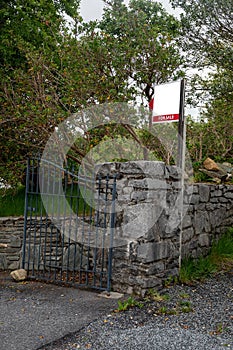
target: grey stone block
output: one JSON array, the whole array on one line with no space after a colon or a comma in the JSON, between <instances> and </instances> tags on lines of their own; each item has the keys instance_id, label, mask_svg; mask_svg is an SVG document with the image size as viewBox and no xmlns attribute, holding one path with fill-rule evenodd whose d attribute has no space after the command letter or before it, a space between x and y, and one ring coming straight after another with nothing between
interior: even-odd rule
<instances>
[{"instance_id":1,"label":"grey stone block","mask_svg":"<svg viewBox=\"0 0 233 350\"><path fill-rule=\"evenodd\" d=\"M140 167L145 175L148 176L155 178L156 177L163 177L165 173L165 166L164 162L158 161L136 161L135 164Z\"/></svg>"},{"instance_id":2,"label":"grey stone block","mask_svg":"<svg viewBox=\"0 0 233 350\"><path fill-rule=\"evenodd\" d=\"M213 197L215 198L210 198L210 203L219 203L219 198Z\"/></svg>"},{"instance_id":3,"label":"grey stone block","mask_svg":"<svg viewBox=\"0 0 233 350\"><path fill-rule=\"evenodd\" d=\"M210 189L208 185L203 184L199 184L199 188L200 202L208 202L210 197Z\"/></svg>"},{"instance_id":4,"label":"grey stone block","mask_svg":"<svg viewBox=\"0 0 233 350\"><path fill-rule=\"evenodd\" d=\"M146 275L153 275L163 272L165 269L165 265L164 261L159 261L155 263L147 269L146 270Z\"/></svg>"},{"instance_id":5,"label":"grey stone block","mask_svg":"<svg viewBox=\"0 0 233 350\"><path fill-rule=\"evenodd\" d=\"M189 243L184 243L186 244L182 244L182 258L188 257L190 256L190 252Z\"/></svg>"},{"instance_id":6,"label":"grey stone block","mask_svg":"<svg viewBox=\"0 0 233 350\"><path fill-rule=\"evenodd\" d=\"M210 232L211 229L210 218L208 213L204 211L197 211L194 216L194 226L196 234L199 234L203 232Z\"/></svg>"},{"instance_id":7,"label":"grey stone block","mask_svg":"<svg viewBox=\"0 0 233 350\"><path fill-rule=\"evenodd\" d=\"M147 243L143 243L137 247L137 257L145 263L148 263L168 258L174 255L174 248L171 243L172 242L151 242Z\"/></svg>"},{"instance_id":8,"label":"grey stone block","mask_svg":"<svg viewBox=\"0 0 233 350\"><path fill-rule=\"evenodd\" d=\"M166 205L166 192L163 190L151 190L145 191L147 190L143 190L141 191L136 191L132 192L130 200L136 202L143 202L141 201L148 202L152 202L158 206L164 205L162 206L165 207Z\"/></svg>"},{"instance_id":9,"label":"grey stone block","mask_svg":"<svg viewBox=\"0 0 233 350\"><path fill-rule=\"evenodd\" d=\"M225 196L225 198L229 199L233 199L233 191L229 192L226 192L224 196Z\"/></svg>"},{"instance_id":10,"label":"grey stone block","mask_svg":"<svg viewBox=\"0 0 233 350\"><path fill-rule=\"evenodd\" d=\"M17 236L11 236L10 245L11 247L16 248L21 248L22 244L21 238Z\"/></svg>"},{"instance_id":11,"label":"grey stone block","mask_svg":"<svg viewBox=\"0 0 233 350\"><path fill-rule=\"evenodd\" d=\"M189 252L192 253L192 251L196 249L198 247L198 243L197 240L192 240L189 244Z\"/></svg>"},{"instance_id":12,"label":"grey stone block","mask_svg":"<svg viewBox=\"0 0 233 350\"><path fill-rule=\"evenodd\" d=\"M128 184L128 186L130 186L136 189L140 189L145 190L143 189L152 190L166 190L168 186L166 182L163 180L158 179L154 178L143 178L145 179L137 180L130 180Z\"/></svg>"},{"instance_id":13,"label":"grey stone block","mask_svg":"<svg viewBox=\"0 0 233 350\"><path fill-rule=\"evenodd\" d=\"M183 217L182 226L184 228L191 227L192 225L192 219L190 215L186 214L184 218Z\"/></svg>"},{"instance_id":14,"label":"grey stone block","mask_svg":"<svg viewBox=\"0 0 233 350\"><path fill-rule=\"evenodd\" d=\"M175 166L168 166L170 165L166 166L166 177L168 177L170 179L176 180L180 180L182 175L181 171L182 170L178 168Z\"/></svg>"},{"instance_id":15,"label":"grey stone block","mask_svg":"<svg viewBox=\"0 0 233 350\"><path fill-rule=\"evenodd\" d=\"M135 280L134 284L135 284L141 287L142 288L146 288L146 289L158 287L160 284L161 286L161 280L159 278L155 277L136 277Z\"/></svg>"},{"instance_id":16,"label":"grey stone block","mask_svg":"<svg viewBox=\"0 0 233 350\"><path fill-rule=\"evenodd\" d=\"M182 238L182 242L185 243L191 240L194 236L194 230L191 226L190 228L188 228L183 231Z\"/></svg>"},{"instance_id":17,"label":"grey stone block","mask_svg":"<svg viewBox=\"0 0 233 350\"><path fill-rule=\"evenodd\" d=\"M20 268L20 262L19 261L15 261L11 263L8 267L9 270L16 270Z\"/></svg>"},{"instance_id":18,"label":"grey stone block","mask_svg":"<svg viewBox=\"0 0 233 350\"><path fill-rule=\"evenodd\" d=\"M171 209L168 211L170 215L167 218L167 222L165 228L165 232L167 236L167 237L176 232L180 225L181 221L181 215L180 208L176 208L176 207L171 210Z\"/></svg>"},{"instance_id":19,"label":"grey stone block","mask_svg":"<svg viewBox=\"0 0 233 350\"><path fill-rule=\"evenodd\" d=\"M124 212L122 229L123 231L123 238L128 239L130 242L146 235L149 231L157 222L163 210L162 203L161 201L161 206L156 205L151 203L143 203L130 206L126 207Z\"/></svg>"},{"instance_id":20,"label":"grey stone block","mask_svg":"<svg viewBox=\"0 0 233 350\"><path fill-rule=\"evenodd\" d=\"M199 192L199 184L194 184L193 187L193 192L192 190L193 194L198 194Z\"/></svg>"},{"instance_id":21,"label":"grey stone block","mask_svg":"<svg viewBox=\"0 0 233 350\"><path fill-rule=\"evenodd\" d=\"M127 187L123 187L122 190L123 195L127 194L125 195L132 195L130 194L134 191L133 190L132 186L125 186ZM116 190L119 192L119 189Z\"/></svg>"},{"instance_id":22,"label":"grey stone block","mask_svg":"<svg viewBox=\"0 0 233 350\"><path fill-rule=\"evenodd\" d=\"M73 244L66 248L64 249L63 262L62 261L64 268L66 268L71 271L75 270L75 271L80 269L80 267L85 268L88 266L88 261L87 257L83 254L81 254L80 247L77 245Z\"/></svg>"},{"instance_id":23,"label":"grey stone block","mask_svg":"<svg viewBox=\"0 0 233 350\"><path fill-rule=\"evenodd\" d=\"M195 204L195 205L199 203L200 199L200 196L197 194L193 194L190 200L190 204Z\"/></svg>"},{"instance_id":24,"label":"grey stone block","mask_svg":"<svg viewBox=\"0 0 233 350\"><path fill-rule=\"evenodd\" d=\"M212 203L207 203L206 206L206 210L211 211L215 210L216 208L216 206Z\"/></svg>"},{"instance_id":25,"label":"grey stone block","mask_svg":"<svg viewBox=\"0 0 233 350\"><path fill-rule=\"evenodd\" d=\"M7 259L5 254L0 254L0 270L6 270L7 268Z\"/></svg>"},{"instance_id":26,"label":"grey stone block","mask_svg":"<svg viewBox=\"0 0 233 350\"><path fill-rule=\"evenodd\" d=\"M203 247L205 246L208 247L210 242L210 238L208 234L201 234L198 239L200 246Z\"/></svg>"},{"instance_id":27,"label":"grey stone block","mask_svg":"<svg viewBox=\"0 0 233 350\"><path fill-rule=\"evenodd\" d=\"M211 198L215 197L219 197L223 195L223 191L221 190L216 190L212 192L211 193Z\"/></svg>"},{"instance_id":28,"label":"grey stone block","mask_svg":"<svg viewBox=\"0 0 233 350\"><path fill-rule=\"evenodd\" d=\"M220 197L219 200L220 203L228 203L229 201L229 199L222 197ZM232 196L232 198L233 198L233 197Z\"/></svg>"},{"instance_id":29,"label":"grey stone block","mask_svg":"<svg viewBox=\"0 0 233 350\"><path fill-rule=\"evenodd\" d=\"M221 225L226 215L226 210L225 206L221 208L216 208L215 211L211 212L210 213L210 223L213 228L216 229L216 227L222 226Z\"/></svg>"},{"instance_id":30,"label":"grey stone block","mask_svg":"<svg viewBox=\"0 0 233 350\"><path fill-rule=\"evenodd\" d=\"M196 211L205 211L206 207L206 205L209 203L205 204L207 203L201 203L197 204L194 206Z\"/></svg>"}]
</instances>

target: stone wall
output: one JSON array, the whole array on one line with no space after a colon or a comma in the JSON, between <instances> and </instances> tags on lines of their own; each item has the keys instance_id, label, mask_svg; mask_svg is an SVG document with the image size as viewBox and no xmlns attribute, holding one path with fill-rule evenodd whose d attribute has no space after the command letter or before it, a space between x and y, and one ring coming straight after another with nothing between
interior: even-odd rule
<instances>
[{"instance_id":1,"label":"stone wall","mask_svg":"<svg viewBox=\"0 0 233 350\"><path fill-rule=\"evenodd\" d=\"M104 177L111 173L110 182L113 175L117 173L117 199L115 203L116 216L113 255L112 286L114 290L130 293L144 294L147 289L155 287L159 288L168 277L178 275L179 257L182 252L182 257L191 256L195 258L208 252L212 244L227 228L233 226L233 186L227 185L193 184L184 183L184 201L183 208L184 216L182 222L182 236L181 232L181 214L182 210L181 191L181 174L175 166L166 166L161 162L147 162L139 161L124 163L108 163L100 166L95 170ZM23 235L23 217L18 218L0 218L0 269L14 269L19 267ZM103 196L106 187L103 185ZM109 217L112 209L109 209Z\"/></svg>"},{"instance_id":2,"label":"stone wall","mask_svg":"<svg viewBox=\"0 0 233 350\"><path fill-rule=\"evenodd\" d=\"M71 270L80 268L80 258L82 258L82 267L87 265L87 261L85 249L84 248L80 254L79 249L79 244L73 241L62 234L62 230L55 226L55 225L49 218L29 217L27 221L27 233L25 251L25 269L34 270L48 269L48 265L53 268L55 265L58 269L62 262L64 270L65 269ZM8 218L0 218L0 270L14 270L22 267L24 224L24 217L10 217ZM69 218L64 218L63 222L69 221Z\"/></svg>"},{"instance_id":3,"label":"stone wall","mask_svg":"<svg viewBox=\"0 0 233 350\"><path fill-rule=\"evenodd\" d=\"M191 256L195 258L208 252L213 242L219 238L220 234L226 231L227 227L233 226L233 186L227 185L194 184L184 183L184 202L182 202L181 179L181 175L175 166L166 166L161 162L145 162L139 161L124 163L108 163L100 166L97 171L103 176L109 174L118 174L116 209L117 213L113 269L113 285L114 289L129 293L144 294L147 289L154 287L159 288L168 277L178 275L179 257ZM184 216L181 221L182 203Z\"/></svg>"},{"instance_id":4,"label":"stone wall","mask_svg":"<svg viewBox=\"0 0 233 350\"><path fill-rule=\"evenodd\" d=\"M12 270L16 269L20 267L20 259L22 247L23 238L24 218L22 217L11 217L7 218L0 218L0 269L3 270L8 270L6 269Z\"/></svg>"},{"instance_id":5,"label":"stone wall","mask_svg":"<svg viewBox=\"0 0 233 350\"><path fill-rule=\"evenodd\" d=\"M206 255L210 247L214 241L218 240L219 236L226 231L228 227L233 227L233 185L228 185L195 184L193 187L193 194L186 214L183 221L182 256L191 256L195 258L201 255Z\"/></svg>"}]
</instances>

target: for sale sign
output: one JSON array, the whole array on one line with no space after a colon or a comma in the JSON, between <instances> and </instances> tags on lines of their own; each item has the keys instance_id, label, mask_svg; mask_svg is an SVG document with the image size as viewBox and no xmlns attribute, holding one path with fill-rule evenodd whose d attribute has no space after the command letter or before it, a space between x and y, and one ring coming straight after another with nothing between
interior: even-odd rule
<instances>
[{"instance_id":1,"label":"for sale sign","mask_svg":"<svg viewBox=\"0 0 233 350\"><path fill-rule=\"evenodd\" d=\"M152 123L157 123L174 122L179 121L180 113L180 108L181 86L181 81L177 81L175 82L158 85L154 87L154 99L153 106Z\"/></svg>"}]
</instances>

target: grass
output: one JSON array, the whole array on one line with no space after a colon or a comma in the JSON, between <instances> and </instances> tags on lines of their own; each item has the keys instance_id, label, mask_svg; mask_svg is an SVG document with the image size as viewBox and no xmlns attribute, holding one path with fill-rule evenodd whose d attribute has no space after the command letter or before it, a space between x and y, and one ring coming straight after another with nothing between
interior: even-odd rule
<instances>
[{"instance_id":1,"label":"grass","mask_svg":"<svg viewBox=\"0 0 233 350\"><path fill-rule=\"evenodd\" d=\"M62 197L49 195L45 198L46 204L45 204L48 209L49 213L60 213L61 215L66 212L66 213L70 213L71 209L76 213L87 215L89 214L91 210L89 205L85 201L77 185L66 189L66 198L71 207L69 207L62 199ZM25 187L22 186L16 189L0 189L0 217L16 216L20 216L24 215L25 199ZM40 195L38 194L28 194L28 205L31 209L32 215L45 215L46 211ZM91 195L86 190L85 197L90 197L89 200L91 203Z\"/></svg>"},{"instance_id":2,"label":"grass","mask_svg":"<svg viewBox=\"0 0 233 350\"><path fill-rule=\"evenodd\" d=\"M201 257L197 259L188 258L183 260L182 265L180 272L179 279L181 283L188 284L198 280L202 280L207 278L218 272L223 271L229 270L233 268L233 228L231 228L220 238L218 242L213 245L209 255L206 257Z\"/></svg>"},{"instance_id":3,"label":"grass","mask_svg":"<svg viewBox=\"0 0 233 350\"><path fill-rule=\"evenodd\" d=\"M25 189L24 187L20 187L17 189L0 189L0 217L17 216L22 216L24 213L25 193Z\"/></svg>"}]
</instances>

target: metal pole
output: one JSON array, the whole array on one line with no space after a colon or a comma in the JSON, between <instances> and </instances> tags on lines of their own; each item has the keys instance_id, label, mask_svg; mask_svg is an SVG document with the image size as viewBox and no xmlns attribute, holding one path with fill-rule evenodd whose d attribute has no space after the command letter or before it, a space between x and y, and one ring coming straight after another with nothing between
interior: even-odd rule
<instances>
[{"instance_id":1,"label":"metal pole","mask_svg":"<svg viewBox=\"0 0 233 350\"><path fill-rule=\"evenodd\" d=\"M184 128L185 120L184 113L184 109L185 89L185 80L183 79L181 80L180 97L179 117L178 130L178 154L177 163L178 167L183 168L184 154L183 149L185 145L186 139L185 141Z\"/></svg>"},{"instance_id":2,"label":"metal pole","mask_svg":"<svg viewBox=\"0 0 233 350\"><path fill-rule=\"evenodd\" d=\"M183 228L182 224L183 218L183 213L184 191L184 182L185 162L186 140L186 122L184 114L184 110L185 90L185 80L181 80L180 101L179 119L178 132L178 160L177 164L181 171L181 182L180 203L180 227L179 248L179 270L181 269L182 257L182 248Z\"/></svg>"}]
</instances>

